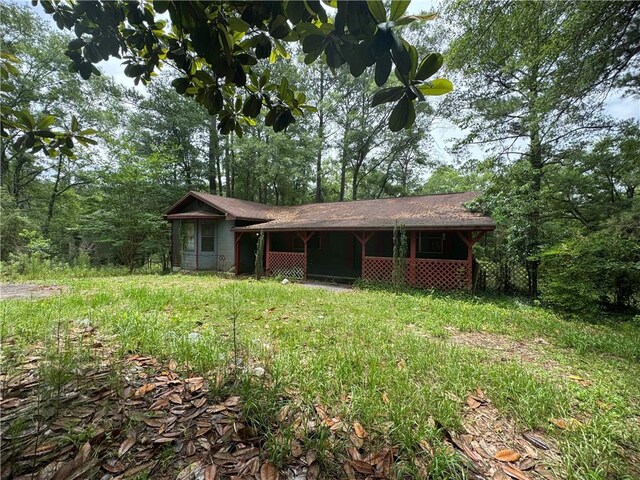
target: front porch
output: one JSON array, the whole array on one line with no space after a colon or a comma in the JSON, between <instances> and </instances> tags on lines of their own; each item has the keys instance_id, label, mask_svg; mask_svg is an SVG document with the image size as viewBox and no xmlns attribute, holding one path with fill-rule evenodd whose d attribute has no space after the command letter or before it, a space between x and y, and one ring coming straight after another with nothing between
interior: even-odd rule
<instances>
[{"instance_id":1,"label":"front porch","mask_svg":"<svg viewBox=\"0 0 640 480\"><path fill-rule=\"evenodd\" d=\"M264 268L267 275L284 277L303 280L312 279L351 280L360 279L379 282L391 282L393 270L393 233L389 230L375 231L311 231L265 232ZM471 289L473 282L473 245L484 235L485 231L421 230L407 231L406 283L412 286L442 290ZM239 246L243 244L245 233L236 231L236 258L242 256ZM248 273L240 270L236 268L236 273Z\"/></svg>"}]
</instances>

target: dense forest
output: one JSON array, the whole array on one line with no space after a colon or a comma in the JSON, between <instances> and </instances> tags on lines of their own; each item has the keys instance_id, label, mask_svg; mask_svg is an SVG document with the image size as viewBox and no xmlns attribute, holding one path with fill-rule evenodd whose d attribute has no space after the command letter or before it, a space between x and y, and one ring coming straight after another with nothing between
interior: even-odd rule
<instances>
[{"instance_id":1,"label":"dense forest","mask_svg":"<svg viewBox=\"0 0 640 480\"><path fill-rule=\"evenodd\" d=\"M90 64L91 74L70 70L68 45L76 36L58 29L41 7L1 2L2 82L3 123L1 161L1 251L4 271L29 268L34 261L83 266L125 265L134 268L153 262L168 266L169 229L161 214L189 189L280 205L478 190L485 192L474 207L492 215L498 224L496 232L476 247L479 256L494 277L494 288L526 291L566 309L627 308L637 303L640 286L640 207L636 190L640 182L640 137L638 76L640 72L640 4L633 2L495 2L453 1L440 4L438 19L401 27L421 57L435 50L444 52L443 72L456 88L447 96L416 103L415 123L399 130L387 127L395 113L393 103L376 104L378 66L354 75L348 66L328 66L326 61L304 63L305 50L293 42L282 57L259 59L256 67L276 83L292 85L309 108L283 131L248 116L231 130L174 82L179 75L169 61L147 85L121 82ZM25 128L46 132L53 125L69 133L59 145L44 145L22 138ZM447 155L436 145L435 126L444 124L460 134L449 142ZM631 114L616 114L615 109L626 103Z\"/></svg>"}]
</instances>

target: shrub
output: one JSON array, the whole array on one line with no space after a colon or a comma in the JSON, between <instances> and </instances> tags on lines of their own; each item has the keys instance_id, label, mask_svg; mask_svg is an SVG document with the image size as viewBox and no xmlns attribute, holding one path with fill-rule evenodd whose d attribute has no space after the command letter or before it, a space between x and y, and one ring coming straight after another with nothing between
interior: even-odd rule
<instances>
[{"instance_id":1,"label":"shrub","mask_svg":"<svg viewBox=\"0 0 640 480\"><path fill-rule=\"evenodd\" d=\"M546 302L569 312L581 312L592 311L602 308L619 311L627 310L637 305L640 292L640 245L636 241L608 231L601 231L589 235L572 238L553 247L543 254L541 267L544 279L543 296Z\"/></svg>"}]
</instances>

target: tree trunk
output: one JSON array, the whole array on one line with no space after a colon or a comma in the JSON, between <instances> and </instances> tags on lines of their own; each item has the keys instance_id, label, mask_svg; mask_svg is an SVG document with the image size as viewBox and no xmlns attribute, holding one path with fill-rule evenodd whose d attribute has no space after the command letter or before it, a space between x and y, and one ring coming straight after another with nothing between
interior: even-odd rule
<instances>
[{"instance_id":1,"label":"tree trunk","mask_svg":"<svg viewBox=\"0 0 640 480\"><path fill-rule=\"evenodd\" d=\"M316 203L320 203L323 201L322 194L322 155L324 144L324 113L322 103L324 99L325 91L325 76L324 67L320 66L320 85L318 101L318 113L319 117L318 136L318 146L316 162L316 186L315 199Z\"/></svg>"},{"instance_id":2,"label":"tree trunk","mask_svg":"<svg viewBox=\"0 0 640 480\"><path fill-rule=\"evenodd\" d=\"M221 193L221 185L216 182L217 178L217 168L219 164L219 139L216 124L216 116L210 116L209 133L208 169L209 193L213 194Z\"/></svg>"},{"instance_id":3,"label":"tree trunk","mask_svg":"<svg viewBox=\"0 0 640 480\"><path fill-rule=\"evenodd\" d=\"M230 143L230 139L231 135L227 135L225 138L225 160L224 164L226 188L226 196L231 197L230 169L231 157L230 152L231 148Z\"/></svg>"},{"instance_id":4,"label":"tree trunk","mask_svg":"<svg viewBox=\"0 0 640 480\"><path fill-rule=\"evenodd\" d=\"M44 236L45 234L46 236L49 232L50 223L52 219L56 200L59 194L59 187L61 175L62 166L63 162L63 156L59 154L56 170L55 178L53 188L49 198L47 213L47 215L43 229Z\"/></svg>"},{"instance_id":5,"label":"tree trunk","mask_svg":"<svg viewBox=\"0 0 640 480\"><path fill-rule=\"evenodd\" d=\"M232 132L230 135L230 160L231 160L229 168L230 172L230 178L229 182L230 184L229 193L229 197L235 197L235 167L236 163L235 160L234 139L234 135Z\"/></svg>"},{"instance_id":6,"label":"tree trunk","mask_svg":"<svg viewBox=\"0 0 640 480\"><path fill-rule=\"evenodd\" d=\"M360 167L361 166L360 159L358 159L358 163L356 165L353 170L352 189L352 200L357 200L358 188L358 179Z\"/></svg>"},{"instance_id":7,"label":"tree trunk","mask_svg":"<svg viewBox=\"0 0 640 480\"><path fill-rule=\"evenodd\" d=\"M346 173L347 165L348 145L348 141L349 129L348 124L345 128L341 156L340 188L339 201L344 201L345 197L346 185Z\"/></svg>"},{"instance_id":8,"label":"tree trunk","mask_svg":"<svg viewBox=\"0 0 640 480\"><path fill-rule=\"evenodd\" d=\"M537 297L538 293L538 267L540 263L539 257L540 253L541 192L543 161L542 156L542 148L539 131L539 125L536 119L531 124L530 139L530 165L532 169L532 177L530 185L531 205L528 222L529 222L527 235L528 239L528 247L526 253L527 257L526 261L529 280L529 294L533 297Z\"/></svg>"}]
</instances>

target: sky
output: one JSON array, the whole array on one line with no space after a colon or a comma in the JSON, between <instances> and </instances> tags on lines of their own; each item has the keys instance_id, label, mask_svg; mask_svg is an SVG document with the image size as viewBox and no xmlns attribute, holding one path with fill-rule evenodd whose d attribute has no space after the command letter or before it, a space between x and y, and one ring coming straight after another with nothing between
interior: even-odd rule
<instances>
[{"instance_id":1,"label":"sky","mask_svg":"<svg viewBox=\"0 0 640 480\"><path fill-rule=\"evenodd\" d=\"M444 163L454 164L457 160L449 150L453 143L464 137L464 132L449 120L441 117L436 117L431 125L430 133L433 139L432 158ZM618 120L633 119L640 120L640 102L634 99L622 97L614 92L605 102L604 110L606 114ZM140 85L135 87L133 80L124 75L121 60L113 58L106 62L102 62L98 65L105 75L111 76L118 82L128 87L134 87L144 94L146 87ZM439 11L441 2L437 0L413 0L406 13L412 14L427 12ZM480 158L484 156L484 152L478 147L471 146L469 153L473 158ZM440 101L436 96L427 100L436 108ZM51 17L47 15L38 7L39 14L54 25Z\"/></svg>"}]
</instances>

